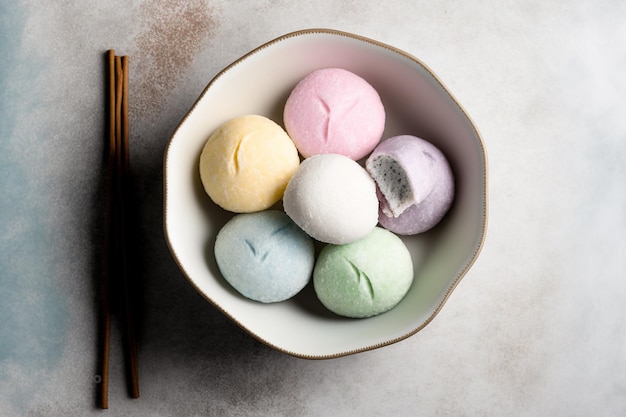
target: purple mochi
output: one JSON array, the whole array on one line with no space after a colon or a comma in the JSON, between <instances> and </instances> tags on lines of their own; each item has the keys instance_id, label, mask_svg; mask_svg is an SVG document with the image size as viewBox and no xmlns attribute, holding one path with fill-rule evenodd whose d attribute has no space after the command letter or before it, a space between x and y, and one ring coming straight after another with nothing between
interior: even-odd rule
<instances>
[{"instance_id":1,"label":"purple mochi","mask_svg":"<svg viewBox=\"0 0 626 417\"><path fill-rule=\"evenodd\" d=\"M400 235L415 235L429 230L439 223L449 210L454 199L455 189L454 177L447 159L439 149L426 140L410 135L401 135L387 139L378 145L366 161L366 168L376 183L379 202L379 222L382 227Z\"/></svg>"}]
</instances>

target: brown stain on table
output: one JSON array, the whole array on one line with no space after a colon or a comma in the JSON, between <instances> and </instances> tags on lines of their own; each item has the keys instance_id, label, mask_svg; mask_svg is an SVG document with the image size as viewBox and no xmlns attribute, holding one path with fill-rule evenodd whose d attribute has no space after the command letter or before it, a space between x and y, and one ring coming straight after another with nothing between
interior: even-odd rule
<instances>
[{"instance_id":1,"label":"brown stain on table","mask_svg":"<svg viewBox=\"0 0 626 417\"><path fill-rule=\"evenodd\" d=\"M203 49L214 35L217 25L213 8L201 0L192 0L188 2L145 0L139 8L140 30L135 40L137 51L133 53L134 69L134 88L133 95L138 99L132 101L132 111L141 118L153 118L159 115L167 97L180 81L185 71L192 63L195 55Z\"/></svg>"}]
</instances>

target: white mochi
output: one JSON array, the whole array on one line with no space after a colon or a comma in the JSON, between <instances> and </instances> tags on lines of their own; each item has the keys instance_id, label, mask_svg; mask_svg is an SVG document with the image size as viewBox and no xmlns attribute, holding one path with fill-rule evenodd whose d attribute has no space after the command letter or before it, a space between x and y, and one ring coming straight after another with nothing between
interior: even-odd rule
<instances>
[{"instance_id":1,"label":"white mochi","mask_svg":"<svg viewBox=\"0 0 626 417\"><path fill-rule=\"evenodd\" d=\"M286 214L303 230L310 236L319 241L332 244L346 244L364 237L375 228L378 221L378 199L376 193L376 185L365 169L352 159L338 154L318 154L304 160L288 184L283 197L283 204Z\"/></svg>"}]
</instances>

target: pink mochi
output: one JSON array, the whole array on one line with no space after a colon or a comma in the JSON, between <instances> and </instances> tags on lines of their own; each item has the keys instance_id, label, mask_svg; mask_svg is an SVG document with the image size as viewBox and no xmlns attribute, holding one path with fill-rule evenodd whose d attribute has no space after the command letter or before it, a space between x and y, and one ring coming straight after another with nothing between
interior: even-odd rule
<instances>
[{"instance_id":1,"label":"pink mochi","mask_svg":"<svg viewBox=\"0 0 626 417\"><path fill-rule=\"evenodd\" d=\"M439 223L451 207L455 192L455 180L448 161L441 151L428 141L409 135L402 135L387 139L378 145L366 161L366 168L376 183L379 202L379 222L382 227L400 235L414 235L429 230Z\"/></svg>"},{"instance_id":2,"label":"pink mochi","mask_svg":"<svg viewBox=\"0 0 626 417\"><path fill-rule=\"evenodd\" d=\"M283 116L285 127L302 156L306 158L313 155L331 153L344 155L354 160L362 158L371 152L381 139L385 124L385 112L381 99L374 87L358 75L341 68L326 68L312 72L300 81L292 91L285 104Z\"/></svg>"}]
</instances>

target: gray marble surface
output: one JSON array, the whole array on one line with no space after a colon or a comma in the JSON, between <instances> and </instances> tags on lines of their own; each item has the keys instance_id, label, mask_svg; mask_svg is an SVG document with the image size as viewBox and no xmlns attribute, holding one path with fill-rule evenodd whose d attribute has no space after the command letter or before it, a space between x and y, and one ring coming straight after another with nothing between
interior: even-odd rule
<instances>
[{"instance_id":1,"label":"gray marble surface","mask_svg":"<svg viewBox=\"0 0 626 417\"><path fill-rule=\"evenodd\" d=\"M23 1L1 2L0 123L0 412L2 416L90 416L104 413L96 407L98 280L103 237L104 52L110 48L131 57L131 159L137 236L140 377L141 397L134 401L126 395L120 346L113 344L109 416L626 416L626 260L626 103L626 3L619 0L439 2L413 1L208 1ZM421 59L439 75L480 128L489 156L490 217L487 239L481 255L435 320L420 333L392 346L335 360L313 361L293 358L264 346L241 331L193 290L171 259L163 235L162 157L172 131L210 79L227 64L260 44L288 32L312 27L324 27L352 32L396 46Z\"/></svg>"}]
</instances>

